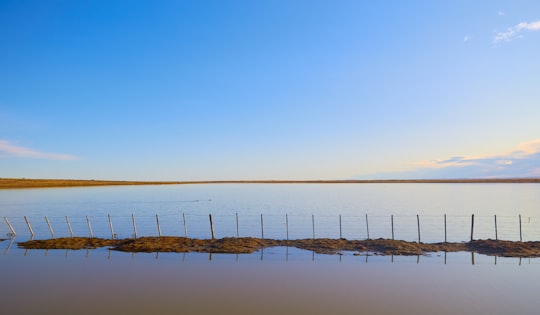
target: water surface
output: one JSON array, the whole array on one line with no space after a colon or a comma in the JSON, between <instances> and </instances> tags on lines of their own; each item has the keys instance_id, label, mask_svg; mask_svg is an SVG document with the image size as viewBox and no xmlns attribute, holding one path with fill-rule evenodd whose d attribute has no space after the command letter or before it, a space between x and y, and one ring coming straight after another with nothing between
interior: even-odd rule
<instances>
[{"instance_id":1,"label":"water surface","mask_svg":"<svg viewBox=\"0 0 540 315\"><path fill-rule=\"evenodd\" d=\"M111 237L108 215L111 216L114 232L119 237L131 237L134 232L132 218L134 214L139 235L158 235L156 213L160 220L163 235L185 235L186 229L190 237L210 238L208 214L212 213L215 223L215 231L218 237L233 236L262 236L282 239L287 237L287 227L290 238L321 237L359 239L367 238L369 229L370 238L391 238L391 215L394 215L394 234L396 238L411 241L418 240L418 217L420 221L422 242L444 242L444 215L447 215L447 241L467 241L470 237L471 215L475 214L475 238L495 238L494 215L497 215L498 235L499 239L516 240L540 240L540 217L538 217L540 201L540 185L536 184L226 184L203 185L142 186L0 190L0 215L8 217L19 236L28 237L30 233L22 216L29 220L39 239L52 235L43 217L47 215L56 236L70 236L65 216L68 216L75 235L89 236L86 215L90 219L95 235L102 237ZM10 232L7 225L1 222L0 233L5 234ZM188 227L184 230L184 217ZM522 219L520 232L519 214ZM261 213L264 217L261 229ZM239 219L236 225L236 213Z\"/></svg>"},{"instance_id":2,"label":"water surface","mask_svg":"<svg viewBox=\"0 0 540 315\"><path fill-rule=\"evenodd\" d=\"M16 247L16 242L30 238L23 216L29 217L38 238L51 237L43 216L49 217L57 235L70 235L64 216L69 216L76 234L88 234L85 216L92 218L94 232L105 237L110 233L107 218L110 213L119 236L132 236L131 214L135 214L140 234L157 235L155 215L159 214L164 234L183 235L182 213L188 218L188 234L195 237L209 237L208 213L215 215L217 236L236 235L235 214L239 214L241 235L260 236L260 215L264 214L265 231L269 237L285 238L285 214L290 220L291 237L311 237L313 215L318 236L339 237L338 215L342 214L344 235L349 238L366 238L365 215L369 214L372 237L390 235L390 215L395 215L396 237L413 240L417 237L416 214L420 215L423 236L428 240L441 241L443 214L448 214L450 239L465 240L469 237L470 215L474 212L478 218L478 235L490 237L493 233L493 215L498 213L501 226L501 235L511 239L519 238L517 216L522 213L525 238L536 238L540 186L527 184L364 184L360 185L203 185L10 190L0 192L0 216L9 218L18 233L16 239L0 242L1 313L12 314L213 314L538 314L540 302L536 297L537 281L540 277L540 260L492 257L467 253L436 253L421 257L356 256L349 252L339 255L319 255L312 252L278 247L247 255L226 255L159 253L121 253L105 249L73 251L59 250L24 250ZM6 224L0 223L0 232L4 235L10 232Z\"/></svg>"}]
</instances>

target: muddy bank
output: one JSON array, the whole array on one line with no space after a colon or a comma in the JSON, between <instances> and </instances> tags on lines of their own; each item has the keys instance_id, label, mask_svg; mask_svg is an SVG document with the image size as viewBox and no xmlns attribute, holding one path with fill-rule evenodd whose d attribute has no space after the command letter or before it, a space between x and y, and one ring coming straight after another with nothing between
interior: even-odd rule
<instances>
[{"instance_id":1,"label":"muddy bank","mask_svg":"<svg viewBox=\"0 0 540 315\"><path fill-rule=\"evenodd\" d=\"M422 255L434 252L456 252L467 251L487 255L507 257L540 257L540 242L522 242L487 240L478 240L465 243L434 243L430 244L384 239L358 240L334 239L315 239L281 240L250 238L194 239L182 237L144 237L132 239L113 240L109 239L72 237L20 242L18 246L27 249L92 249L100 247L108 247L112 250L128 252L176 252L180 253L191 252L248 254L264 248L279 246L288 246L323 254L335 254L343 251L362 252L370 252L382 255Z\"/></svg>"}]
</instances>

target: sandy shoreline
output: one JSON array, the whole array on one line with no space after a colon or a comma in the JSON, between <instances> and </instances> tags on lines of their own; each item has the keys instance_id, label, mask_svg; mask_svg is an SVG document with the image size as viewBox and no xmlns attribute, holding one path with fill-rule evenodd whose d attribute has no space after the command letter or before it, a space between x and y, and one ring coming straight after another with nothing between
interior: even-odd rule
<instances>
[{"instance_id":1,"label":"sandy shoreline","mask_svg":"<svg viewBox=\"0 0 540 315\"><path fill-rule=\"evenodd\" d=\"M82 180L60 179L50 179L0 178L0 189L44 188L75 187L109 186L148 185L171 185L216 184L359 184L392 183L540 183L540 178L505 178L483 179L433 179L411 180L230 180L208 181L121 181L99 180Z\"/></svg>"},{"instance_id":2,"label":"sandy shoreline","mask_svg":"<svg viewBox=\"0 0 540 315\"><path fill-rule=\"evenodd\" d=\"M352 240L340 239L311 239L283 240L252 238L195 239L183 237L164 236L162 237L145 237L114 240L108 239L81 237L48 239L44 240L34 240L18 243L19 247L27 249L93 249L101 247L108 247L112 250L128 252L173 252L182 253L191 252L245 254L252 253L258 250L270 247L283 246L293 247L322 254L338 254L344 251L350 251L358 253L370 252L382 255L423 255L436 252L473 252L486 255L505 257L540 257L540 242L520 242L496 240L476 240L465 243L434 243L430 244L386 239Z\"/></svg>"}]
</instances>

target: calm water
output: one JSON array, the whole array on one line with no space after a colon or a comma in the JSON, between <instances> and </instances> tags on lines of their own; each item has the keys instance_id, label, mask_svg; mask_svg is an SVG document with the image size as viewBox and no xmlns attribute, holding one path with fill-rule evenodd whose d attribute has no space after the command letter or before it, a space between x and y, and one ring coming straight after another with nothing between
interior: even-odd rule
<instances>
[{"instance_id":1,"label":"calm water","mask_svg":"<svg viewBox=\"0 0 540 315\"><path fill-rule=\"evenodd\" d=\"M48 215L56 235L70 235L64 216L69 216L75 234L87 235L86 215L91 219L95 235L111 236L107 216L111 214L116 234L129 237L133 230L131 214L135 215L139 234L157 235L155 215L159 215L164 234L184 235L182 215L186 216L189 236L208 237L208 213L215 215L217 235L236 235L235 213L239 214L239 234L260 236L260 213L264 214L264 236L285 238L285 213L288 217L291 237L312 237L312 214L317 236L339 237L338 215L342 214L343 232L347 238L366 238L365 214L368 213L371 237L390 237L390 214L395 216L396 238L417 238L416 214L420 215L422 233L426 240L440 241L443 236L443 214L447 213L449 238L465 240L470 236L470 214L476 215L479 236L493 237L493 214L498 214L501 233L509 239L519 238L518 214L522 214L523 238L536 238L540 185L380 184L376 185L205 185L24 190L0 191L0 215L9 219L18 234L14 241L0 241L1 310L7 314L212 314L397 314L537 314L540 307L536 292L540 271L540 261L535 259L499 258L461 253L439 253L418 257L356 256L351 253L341 255L320 255L290 248L274 248L248 255L170 254L119 253L102 249L87 251L26 251L16 247L16 243L30 237L23 215L29 219L39 239L51 236L43 216ZM11 232L5 222L0 222L0 234Z\"/></svg>"},{"instance_id":2,"label":"calm water","mask_svg":"<svg viewBox=\"0 0 540 315\"><path fill-rule=\"evenodd\" d=\"M8 314L257 314L499 314L537 314L540 307L536 289L540 271L540 261L532 259L498 258L476 255L473 266L470 253L449 253L445 263L443 252L427 257L390 257L342 255L314 255L309 252L290 249L287 256L285 248L275 248L251 255L213 255L211 260L209 254L158 254L109 252L105 250L81 251L54 250L25 252L12 247L7 254L0 256L0 274L3 284L0 290L2 312ZM1 242L0 249L4 252L6 244Z\"/></svg>"},{"instance_id":3,"label":"calm water","mask_svg":"<svg viewBox=\"0 0 540 315\"><path fill-rule=\"evenodd\" d=\"M108 215L110 215L114 233L119 237L131 237L133 233L132 213L135 218L138 235L158 235L156 213L160 221L160 227L163 235L185 235L184 218L189 237L210 238L208 214L213 214L216 236L261 236L284 239L288 233L290 238L323 237L357 239L367 238L368 226L371 238L391 238L391 215L394 215L394 233L396 238L413 241L418 239L417 214L420 220L421 240L427 242L444 241L444 214L447 214L447 241L465 241L470 239L471 214L475 214L475 238L495 238L494 215L497 215L498 235L499 239L520 240L519 214L521 214L521 239L526 240L540 240L540 184L417 184L267 185L190 185L14 190L0 190L0 215L9 219L19 237L31 237L23 216L27 216L37 238L51 237L51 233L44 217L47 216L56 236L70 236L65 216L69 217L74 235L89 236L87 215L95 236L111 237ZM0 232L3 236L10 231L6 223L0 221ZM238 213L238 229L235 221ZM261 229L261 213L264 217ZM339 214L342 218L340 230Z\"/></svg>"}]
</instances>

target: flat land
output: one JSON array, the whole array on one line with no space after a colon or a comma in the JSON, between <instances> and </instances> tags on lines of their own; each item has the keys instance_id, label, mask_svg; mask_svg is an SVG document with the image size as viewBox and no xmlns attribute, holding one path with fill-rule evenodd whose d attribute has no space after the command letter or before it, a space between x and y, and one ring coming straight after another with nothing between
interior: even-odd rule
<instances>
[{"instance_id":1,"label":"flat land","mask_svg":"<svg viewBox=\"0 0 540 315\"><path fill-rule=\"evenodd\" d=\"M0 178L0 189L8 189L31 188L43 188L66 187L79 187L102 186L134 185L149 185L172 184L178 184L181 182L149 182L127 181L117 181L95 180L82 180L60 179L24 179L4 178Z\"/></svg>"},{"instance_id":2,"label":"flat land","mask_svg":"<svg viewBox=\"0 0 540 315\"><path fill-rule=\"evenodd\" d=\"M0 178L0 189L42 188L67 187L106 186L133 185L158 185L203 184L346 184L391 183L540 183L540 178L510 178L488 179L452 179L436 180L432 179L412 180L244 180L210 181L119 181L97 180L50 179Z\"/></svg>"},{"instance_id":3,"label":"flat land","mask_svg":"<svg viewBox=\"0 0 540 315\"><path fill-rule=\"evenodd\" d=\"M82 237L49 239L45 240L34 240L18 243L18 246L27 249L92 249L100 247L108 247L112 250L128 252L176 252L180 253L191 252L247 254L269 247L286 246L312 251L323 254L338 254L344 251L352 251L358 254L369 252L381 255L423 255L434 252L461 252L465 251L488 255L506 257L540 257L540 242L519 242L495 240L476 240L466 243L436 243L430 244L384 239L355 240L337 239L313 239L283 240L252 238L195 239L183 237L145 237L120 240Z\"/></svg>"}]
</instances>

